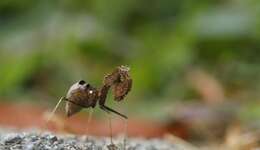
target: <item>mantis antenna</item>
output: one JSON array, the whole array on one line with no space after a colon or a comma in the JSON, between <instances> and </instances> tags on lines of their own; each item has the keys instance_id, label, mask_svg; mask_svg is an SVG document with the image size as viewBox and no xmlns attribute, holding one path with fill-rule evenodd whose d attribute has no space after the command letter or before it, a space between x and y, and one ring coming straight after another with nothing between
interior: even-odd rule
<instances>
[{"instance_id":1,"label":"mantis antenna","mask_svg":"<svg viewBox=\"0 0 260 150\"><path fill-rule=\"evenodd\" d=\"M53 110L52 111L51 113L47 119L46 123L47 125L52 118L55 113L61 102L64 98L65 97L61 97L60 99Z\"/></svg>"}]
</instances>

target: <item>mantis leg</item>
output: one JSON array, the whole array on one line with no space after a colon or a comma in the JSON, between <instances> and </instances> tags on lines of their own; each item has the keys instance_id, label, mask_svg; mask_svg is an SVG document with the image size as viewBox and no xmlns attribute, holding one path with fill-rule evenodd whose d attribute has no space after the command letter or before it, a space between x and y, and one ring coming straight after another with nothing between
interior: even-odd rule
<instances>
[{"instance_id":1,"label":"mantis leg","mask_svg":"<svg viewBox=\"0 0 260 150\"><path fill-rule=\"evenodd\" d=\"M95 109L91 108L90 109L87 122L87 126L86 130L87 134L87 141L89 141L89 129L90 123L92 119L92 115L94 110Z\"/></svg>"},{"instance_id":2,"label":"mantis leg","mask_svg":"<svg viewBox=\"0 0 260 150\"><path fill-rule=\"evenodd\" d=\"M129 119L128 118L127 116L116 111L111 108L108 107L104 105L100 105L100 108L108 113L111 112L116 114L125 119Z\"/></svg>"}]
</instances>

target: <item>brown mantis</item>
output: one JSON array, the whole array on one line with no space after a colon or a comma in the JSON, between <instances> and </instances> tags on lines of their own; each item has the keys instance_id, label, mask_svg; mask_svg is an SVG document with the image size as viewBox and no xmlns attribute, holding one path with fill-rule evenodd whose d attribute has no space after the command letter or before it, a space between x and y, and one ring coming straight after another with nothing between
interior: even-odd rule
<instances>
[{"instance_id":1,"label":"brown mantis","mask_svg":"<svg viewBox=\"0 0 260 150\"><path fill-rule=\"evenodd\" d=\"M68 91L66 97L61 98L52 112L51 118L54 113L61 102L62 101L66 101L66 105L65 108L67 117L69 117L75 114L81 110L83 108L95 108L97 104L98 104L101 109L107 113L113 113L125 119L129 118L125 115L109 107L105 104L108 92L111 88L114 96L114 100L119 101L123 100L128 93L131 89L132 85L132 80L129 74L129 68L125 66L118 66L112 73L105 76L104 78L102 87L99 89L95 88L88 83L87 83L83 80L80 81L72 85ZM112 141L112 132L111 134L111 143ZM111 122L110 124L110 131L111 129Z\"/></svg>"}]
</instances>

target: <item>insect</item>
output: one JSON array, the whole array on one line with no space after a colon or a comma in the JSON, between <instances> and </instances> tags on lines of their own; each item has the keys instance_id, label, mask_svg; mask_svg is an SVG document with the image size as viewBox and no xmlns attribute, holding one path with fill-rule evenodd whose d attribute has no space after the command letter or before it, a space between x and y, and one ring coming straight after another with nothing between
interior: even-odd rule
<instances>
[{"instance_id":1,"label":"insect","mask_svg":"<svg viewBox=\"0 0 260 150\"><path fill-rule=\"evenodd\" d=\"M65 97L62 97L52 112L52 116L56 110L59 105L61 101L66 101L66 104L65 109L67 117L69 117L77 113L83 108L95 108L97 105L103 110L107 113L113 113L125 119L129 118L125 115L109 107L105 104L106 102L107 95L110 89L112 89L115 101L122 101L132 88L132 80L129 74L129 68L125 66L118 66L112 73L105 76L103 80L103 85L99 89L94 87L90 84L86 82L83 80L81 80L72 85L69 89ZM112 132L111 134L111 140L112 138Z\"/></svg>"},{"instance_id":2,"label":"insect","mask_svg":"<svg viewBox=\"0 0 260 150\"><path fill-rule=\"evenodd\" d=\"M124 98L128 93L131 89L132 85L132 80L129 75L129 68L124 66L120 66L115 69L112 73L104 77L103 86L99 89L95 88L91 85L83 80L80 81L72 85L68 91L66 97L65 97L61 99L66 101L66 115L69 117L75 114L81 110L83 108L88 108L90 107L95 108L97 104L98 104L101 109L108 113L111 112L116 114L126 119L127 119L127 116L122 114L115 110L105 105L107 95L110 88L112 88L113 92L114 98L116 101L120 101L124 99Z\"/></svg>"}]
</instances>

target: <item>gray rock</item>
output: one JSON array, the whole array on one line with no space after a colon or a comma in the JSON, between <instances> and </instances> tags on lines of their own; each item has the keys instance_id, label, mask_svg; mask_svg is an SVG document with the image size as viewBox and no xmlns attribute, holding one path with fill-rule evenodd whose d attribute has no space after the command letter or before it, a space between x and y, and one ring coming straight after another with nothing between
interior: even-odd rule
<instances>
[{"instance_id":1,"label":"gray rock","mask_svg":"<svg viewBox=\"0 0 260 150\"><path fill-rule=\"evenodd\" d=\"M9 134L3 137L3 142L5 145L20 144L22 140L22 136L18 134L14 133L13 134Z\"/></svg>"},{"instance_id":2,"label":"gray rock","mask_svg":"<svg viewBox=\"0 0 260 150\"><path fill-rule=\"evenodd\" d=\"M7 132L0 131L0 150L181 150L177 146L162 140L157 139L151 140L147 140L140 138L128 138L125 146L123 143L124 140L121 138L114 138L114 144L111 144L109 138L102 138L82 136L68 135L56 135L52 133L46 133L48 132L42 133L32 132L28 131L24 133L15 132L10 134L10 131L5 131Z\"/></svg>"}]
</instances>

